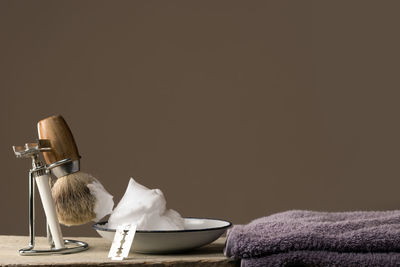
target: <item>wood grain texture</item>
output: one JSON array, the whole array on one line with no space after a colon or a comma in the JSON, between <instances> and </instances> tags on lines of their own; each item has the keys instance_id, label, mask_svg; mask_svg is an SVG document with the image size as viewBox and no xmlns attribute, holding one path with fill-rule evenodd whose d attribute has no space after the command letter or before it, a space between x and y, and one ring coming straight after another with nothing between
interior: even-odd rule
<instances>
[{"instance_id":1,"label":"wood grain texture","mask_svg":"<svg viewBox=\"0 0 400 267\"><path fill-rule=\"evenodd\" d=\"M47 164L50 164L63 159L69 158L73 160L77 160L80 158L78 150L71 131L63 117L60 115L55 115L44 119L38 122L37 126L38 130L39 139L46 139L50 140L52 151L42 153Z\"/></svg>"},{"instance_id":2,"label":"wood grain texture","mask_svg":"<svg viewBox=\"0 0 400 267\"><path fill-rule=\"evenodd\" d=\"M128 258L122 261L112 261L107 257L110 243L101 238L75 237L70 239L82 240L89 244L89 250L75 254L63 255L39 256L18 256L18 249L26 246L28 242L28 236L0 236L0 266L69 266L73 267L80 266L170 266L187 266L202 267L219 266L223 267L240 266L239 262L226 258L223 254L223 249L226 238L221 238L211 244L199 249L183 254L157 255L131 253ZM46 238L42 237L36 237L37 248L47 248Z\"/></svg>"}]
</instances>

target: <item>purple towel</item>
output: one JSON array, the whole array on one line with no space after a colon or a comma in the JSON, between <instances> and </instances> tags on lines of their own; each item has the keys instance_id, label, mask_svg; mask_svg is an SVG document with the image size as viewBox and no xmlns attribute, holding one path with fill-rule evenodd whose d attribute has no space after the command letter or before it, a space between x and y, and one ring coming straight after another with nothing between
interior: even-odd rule
<instances>
[{"instance_id":1,"label":"purple towel","mask_svg":"<svg viewBox=\"0 0 400 267\"><path fill-rule=\"evenodd\" d=\"M318 266L400 266L400 226L400 211L363 212L340 212L332 213L294 210L280 213L257 219L246 225L236 225L228 231L225 253L228 257L238 258L242 259L242 266L286 266L295 265Z\"/></svg>"},{"instance_id":2,"label":"purple towel","mask_svg":"<svg viewBox=\"0 0 400 267\"><path fill-rule=\"evenodd\" d=\"M257 267L280 266L302 266L325 267L389 267L400 266L400 257L399 253L355 253L343 252L317 251L291 251L293 252L280 253L258 258L242 259L241 262L241 267Z\"/></svg>"}]
</instances>

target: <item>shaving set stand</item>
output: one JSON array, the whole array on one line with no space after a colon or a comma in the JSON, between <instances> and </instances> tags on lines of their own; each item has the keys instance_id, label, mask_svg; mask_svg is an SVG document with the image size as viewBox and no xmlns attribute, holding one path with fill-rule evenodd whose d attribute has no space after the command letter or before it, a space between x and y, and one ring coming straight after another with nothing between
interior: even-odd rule
<instances>
[{"instance_id":1,"label":"shaving set stand","mask_svg":"<svg viewBox=\"0 0 400 267\"><path fill-rule=\"evenodd\" d=\"M19 250L19 254L23 256L32 255L61 254L67 254L80 252L88 249L88 244L82 241L75 240L63 239L60 224L57 215L55 206L51 192L52 176L60 177L77 172L80 168L79 159L64 158L48 165L43 163L40 157L42 153L46 160L46 153L56 152L60 154L60 151L55 151L51 141L47 139L40 139L36 143L28 143L23 146L13 146L14 153L17 158L32 158L32 168L29 172L29 231L30 239L28 247ZM35 184L37 185L45 213L47 222L47 237L50 249L35 249ZM40 138L40 129L39 131L39 138ZM66 155L69 153L61 153Z\"/></svg>"}]
</instances>

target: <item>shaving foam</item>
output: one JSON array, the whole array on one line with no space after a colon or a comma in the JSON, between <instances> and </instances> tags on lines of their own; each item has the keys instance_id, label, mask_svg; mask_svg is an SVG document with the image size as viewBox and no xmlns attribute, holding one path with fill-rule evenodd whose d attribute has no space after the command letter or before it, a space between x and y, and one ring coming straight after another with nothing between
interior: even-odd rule
<instances>
[{"instance_id":1,"label":"shaving foam","mask_svg":"<svg viewBox=\"0 0 400 267\"><path fill-rule=\"evenodd\" d=\"M138 230L184 230L184 220L179 213L174 210L166 208L166 200L161 190L157 189L150 189L138 183L132 178L131 178L125 193L123 197L117 206L111 214L108 223L108 228L115 229L119 226L127 224L136 225Z\"/></svg>"}]
</instances>

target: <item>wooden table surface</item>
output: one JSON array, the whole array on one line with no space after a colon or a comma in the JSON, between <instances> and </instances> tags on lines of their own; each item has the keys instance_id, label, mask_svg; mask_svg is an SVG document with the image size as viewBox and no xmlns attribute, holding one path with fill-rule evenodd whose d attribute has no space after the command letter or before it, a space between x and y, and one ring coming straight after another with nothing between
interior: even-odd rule
<instances>
[{"instance_id":1,"label":"wooden table surface","mask_svg":"<svg viewBox=\"0 0 400 267\"><path fill-rule=\"evenodd\" d=\"M158 255L140 254L131 252L128 258L122 261L113 261L107 258L108 252L110 247L110 243L101 238L79 237L69 238L87 242L90 248L87 250L79 253L62 255L30 256L20 256L18 252L19 249L27 246L29 239L27 236L10 236L0 235L0 266L58 266L125 266L192 266L196 267L199 266L203 267L208 266L240 266L239 262L228 259L223 254L223 249L226 238L221 238L211 244L199 249L184 254ZM36 237L36 248L48 249L47 243L45 237Z\"/></svg>"}]
</instances>

